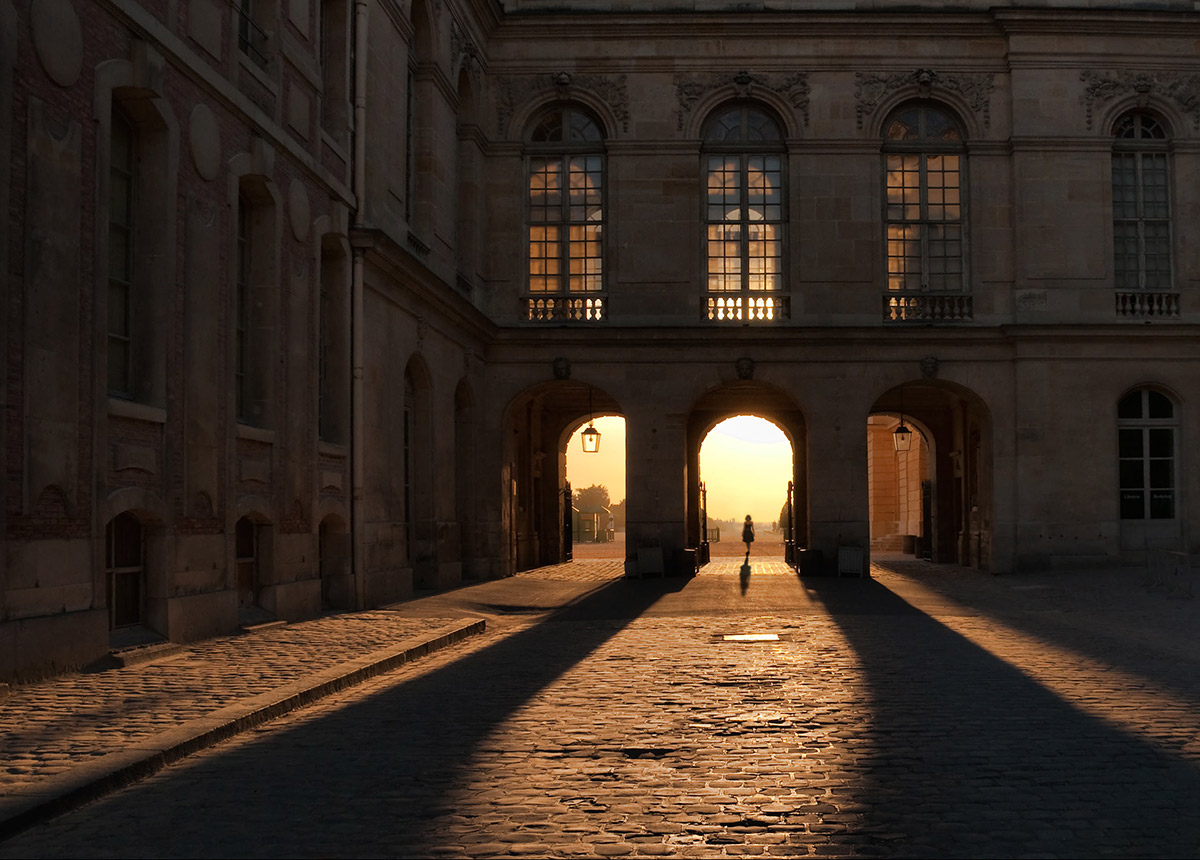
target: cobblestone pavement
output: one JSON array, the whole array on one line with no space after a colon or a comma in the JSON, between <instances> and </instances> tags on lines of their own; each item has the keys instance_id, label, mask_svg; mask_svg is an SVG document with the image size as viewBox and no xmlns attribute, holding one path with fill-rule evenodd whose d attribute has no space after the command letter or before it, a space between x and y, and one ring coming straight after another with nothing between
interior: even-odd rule
<instances>
[{"instance_id":1,"label":"cobblestone pavement","mask_svg":"<svg viewBox=\"0 0 1200 860\"><path fill-rule=\"evenodd\" d=\"M226 706L413 637L431 634L453 622L453 618L410 618L395 612L374 611L331 615L308 622L263 630L249 635L222 637L196 643L165 659L115 670L74 673L15 688L0 704L0 747L3 751L3 767L0 771L0 795L8 795L35 784L39 779L63 773L76 766L218 710Z\"/></svg>"},{"instance_id":2,"label":"cobblestone pavement","mask_svg":"<svg viewBox=\"0 0 1200 860\"><path fill-rule=\"evenodd\" d=\"M1156 593L1129 573L997 577L910 561L880 564L872 580L798 579L779 562L753 559L746 583L739 567L708 566L693 580L612 580L579 563L491 584L483 597L472 588L403 606L398 614L488 607L502 619L485 633L206 750L137 785L0 844L0 857L152 856L709 857L754 856L1123 857L1200 856L1200 682L1196 601ZM574 576L595 587L557 612L534 612Z\"/></svg>"}]
</instances>

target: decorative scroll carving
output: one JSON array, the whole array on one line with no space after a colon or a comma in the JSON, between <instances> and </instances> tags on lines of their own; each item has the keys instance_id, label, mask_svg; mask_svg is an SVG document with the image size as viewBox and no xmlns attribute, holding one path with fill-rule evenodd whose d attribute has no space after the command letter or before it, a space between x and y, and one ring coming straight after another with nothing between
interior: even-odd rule
<instances>
[{"instance_id":1,"label":"decorative scroll carving","mask_svg":"<svg viewBox=\"0 0 1200 860\"><path fill-rule=\"evenodd\" d=\"M510 119L518 107L540 93L553 88L560 99L570 99L574 93L585 91L609 107L617 121L621 123L623 131L628 132L630 116L626 83L627 75L612 76L593 74L572 75L564 72L554 74L502 76L497 79L498 95L498 132L502 135L506 132Z\"/></svg>"},{"instance_id":2,"label":"decorative scroll carving","mask_svg":"<svg viewBox=\"0 0 1200 860\"><path fill-rule=\"evenodd\" d=\"M787 75L781 74L751 75L746 69L733 75L718 73L695 75L677 75L675 79L676 96L678 101L677 118L677 129L682 130L685 118L693 111L697 102L713 91L732 86L739 98L752 98L756 90L767 90L785 99L802 114L804 126L808 126L810 89L807 72L798 72Z\"/></svg>"},{"instance_id":3,"label":"decorative scroll carving","mask_svg":"<svg viewBox=\"0 0 1200 860\"><path fill-rule=\"evenodd\" d=\"M1106 73L1084 70L1080 77L1085 86L1085 91L1080 100L1086 111L1087 128L1091 129L1096 108L1113 100L1136 94L1138 107L1145 107L1152 97L1173 103L1184 113L1191 116L1194 129L1200 129L1200 74L1188 74L1173 72L1141 72L1125 71Z\"/></svg>"},{"instance_id":4,"label":"decorative scroll carving","mask_svg":"<svg viewBox=\"0 0 1200 860\"><path fill-rule=\"evenodd\" d=\"M872 72L856 72L855 92L857 125L861 130L865 116L871 115L886 96L901 88L916 86L924 97L941 92L953 93L964 99L972 111L982 116L985 127L990 126L990 102L994 84L994 74L944 74L928 69L918 69L910 72L883 74Z\"/></svg>"}]
</instances>

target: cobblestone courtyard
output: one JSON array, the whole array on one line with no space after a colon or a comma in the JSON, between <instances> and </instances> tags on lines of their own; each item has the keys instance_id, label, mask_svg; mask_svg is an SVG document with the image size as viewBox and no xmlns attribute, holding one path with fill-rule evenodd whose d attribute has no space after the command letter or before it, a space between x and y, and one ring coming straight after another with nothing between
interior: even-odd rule
<instances>
[{"instance_id":1,"label":"cobblestone courtyard","mask_svg":"<svg viewBox=\"0 0 1200 860\"><path fill-rule=\"evenodd\" d=\"M612 561L575 562L497 583L396 606L397 618L436 619L487 614L488 631L198 754L136 785L0 844L0 856L405 856L409 857L660 856L1144 857L1200 855L1200 678L1194 600L1154 593L1134 576L1085 577L1001 578L909 561L876 567L874 580L798 579L782 562L754 559L748 579L736 559L715 562L692 580L622 580ZM560 598L568 582L585 589Z\"/></svg>"}]
</instances>

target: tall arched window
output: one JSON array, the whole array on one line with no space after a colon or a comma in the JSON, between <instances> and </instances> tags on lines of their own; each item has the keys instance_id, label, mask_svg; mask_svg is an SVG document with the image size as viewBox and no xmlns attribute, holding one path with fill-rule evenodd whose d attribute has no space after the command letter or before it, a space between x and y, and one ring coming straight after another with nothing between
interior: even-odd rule
<instances>
[{"instance_id":1,"label":"tall arched window","mask_svg":"<svg viewBox=\"0 0 1200 860\"><path fill-rule=\"evenodd\" d=\"M133 124L121 110L112 111L108 221L108 391L111 396L133 399L136 393L134 351L134 268L137 257L134 246L136 201L137 135Z\"/></svg>"},{"instance_id":2,"label":"tall arched window","mask_svg":"<svg viewBox=\"0 0 1200 860\"><path fill-rule=\"evenodd\" d=\"M604 317L603 291L605 286L603 259L604 203L604 136L600 123L576 106L557 106L543 113L532 126L528 139L528 281L527 318L533 320L600 320Z\"/></svg>"},{"instance_id":3,"label":"tall arched window","mask_svg":"<svg viewBox=\"0 0 1200 860\"><path fill-rule=\"evenodd\" d=\"M886 256L888 297L886 303L892 319L928 318L971 318L969 303L938 300L907 294L966 292L966 228L963 133L957 122L946 112L932 104L914 104L901 107L890 116L884 126Z\"/></svg>"},{"instance_id":4,"label":"tall arched window","mask_svg":"<svg viewBox=\"0 0 1200 860\"><path fill-rule=\"evenodd\" d=\"M738 322L767 321L785 317L782 293L784 261L783 256L784 210L783 167L784 141L778 123L762 110L752 105L738 105L715 114L704 127L706 290L705 315L707 319Z\"/></svg>"},{"instance_id":5,"label":"tall arched window","mask_svg":"<svg viewBox=\"0 0 1200 860\"><path fill-rule=\"evenodd\" d=\"M1121 519L1173 519L1177 517L1176 478L1176 440L1178 424L1175 404L1163 393L1150 389L1138 389L1127 394L1118 402L1118 446Z\"/></svg>"},{"instance_id":6,"label":"tall arched window","mask_svg":"<svg viewBox=\"0 0 1200 860\"><path fill-rule=\"evenodd\" d=\"M1168 134L1162 123L1146 113L1134 112L1123 116L1115 123L1112 162L1114 276L1116 289L1122 291L1145 290L1170 290L1172 283L1170 212L1168 186Z\"/></svg>"}]
</instances>

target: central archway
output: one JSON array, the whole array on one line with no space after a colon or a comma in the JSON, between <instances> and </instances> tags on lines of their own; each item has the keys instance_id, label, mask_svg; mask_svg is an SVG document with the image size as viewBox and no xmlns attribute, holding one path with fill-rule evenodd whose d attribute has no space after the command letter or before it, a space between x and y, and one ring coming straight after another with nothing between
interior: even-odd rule
<instances>
[{"instance_id":1,"label":"central archway","mask_svg":"<svg viewBox=\"0 0 1200 860\"><path fill-rule=\"evenodd\" d=\"M737 415L723 420L712 428L701 443L700 466L703 512L707 521L707 538L710 558L740 555L746 550L744 533L747 519L753 524L754 541L748 556L783 559L786 555L784 541L790 538L792 515L790 494L794 471L794 452L788 435L770 420L755 415Z\"/></svg>"},{"instance_id":2,"label":"central archway","mask_svg":"<svg viewBox=\"0 0 1200 860\"><path fill-rule=\"evenodd\" d=\"M766 419L780 429L792 445L791 474L779 476L784 486L790 480L792 487L792 522L788 530L788 542L791 548L807 547L809 531L807 464L807 429L803 412L790 396L771 385L751 380L743 380L723 385L706 393L695 402L689 415L687 426L687 527L688 546L698 547L700 563L706 562L711 553L706 531L706 502L701 484L703 477L700 466L700 452L702 444L712 429L726 419L740 415L748 415ZM789 561L793 560L790 549L787 554Z\"/></svg>"}]
</instances>

